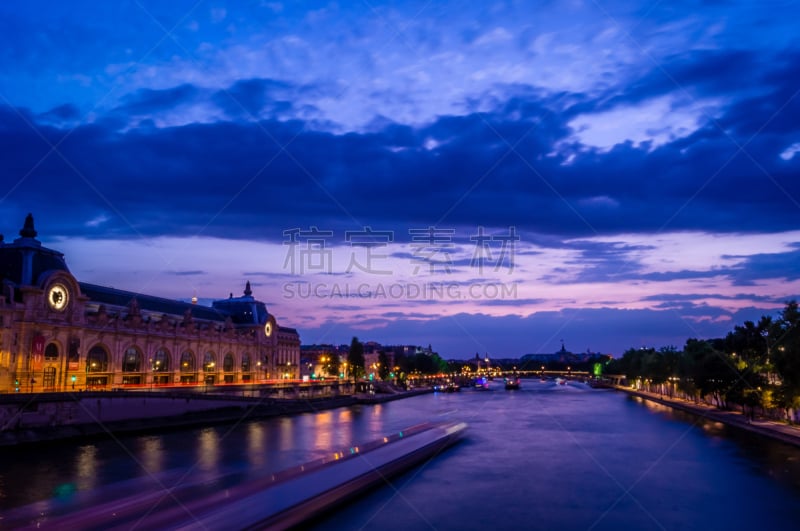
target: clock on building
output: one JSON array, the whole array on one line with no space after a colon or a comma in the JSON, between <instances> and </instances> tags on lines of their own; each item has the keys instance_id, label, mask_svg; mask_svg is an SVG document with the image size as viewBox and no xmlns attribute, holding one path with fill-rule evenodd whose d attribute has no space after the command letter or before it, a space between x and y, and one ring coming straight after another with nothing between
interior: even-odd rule
<instances>
[{"instance_id":1,"label":"clock on building","mask_svg":"<svg viewBox=\"0 0 800 531\"><path fill-rule=\"evenodd\" d=\"M270 321L269 321L265 324L264 331L266 336L269 337L272 335L272 325Z\"/></svg>"},{"instance_id":2,"label":"clock on building","mask_svg":"<svg viewBox=\"0 0 800 531\"><path fill-rule=\"evenodd\" d=\"M65 309L69 301L69 291L63 284L54 284L49 288L47 296L48 303L51 308L58 311L61 311Z\"/></svg>"}]
</instances>

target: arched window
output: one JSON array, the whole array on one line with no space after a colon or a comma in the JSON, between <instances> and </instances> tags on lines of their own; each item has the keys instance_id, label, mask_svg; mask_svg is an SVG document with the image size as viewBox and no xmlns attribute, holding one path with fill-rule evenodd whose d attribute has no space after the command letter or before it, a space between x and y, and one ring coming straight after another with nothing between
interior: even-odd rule
<instances>
[{"instance_id":1,"label":"arched window","mask_svg":"<svg viewBox=\"0 0 800 531\"><path fill-rule=\"evenodd\" d=\"M57 359L59 354L58 347L55 343L51 343L46 346L44 353L44 360L53 360Z\"/></svg>"},{"instance_id":2,"label":"arched window","mask_svg":"<svg viewBox=\"0 0 800 531\"><path fill-rule=\"evenodd\" d=\"M223 369L224 375L223 375L225 383L234 383L235 379L235 374L233 374L234 368L234 358L232 353L227 353L223 359Z\"/></svg>"},{"instance_id":3,"label":"arched window","mask_svg":"<svg viewBox=\"0 0 800 531\"><path fill-rule=\"evenodd\" d=\"M125 351L122 362L122 372L142 372L142 355L138 348L134 347L130 347Z\"/></svg>"},{"instance_id":4,"label":"arched window","mask_svg":"<svg viewBox=\"0 0 800 531\"><path fill-rule=\"evenodd\" d=\"M153 363L152 372L170 372L170 361L169 354L166 349L161 349L157 350L153 358Z\"/></svg>"},{"instance_id":5,"label":"arched window","mask_svg":"<svg viewBox=\"0 0 800 531\"><path fill-rule=\"evenodd\" d=\"M207 351L204 356L203 363L203 372L214 372L216 369L215 356L213 352Z\"/></svg>"},{"instance_id":6,"label":"arched window","mask_svg":"<svg viewBox=\"0 0 800 531\"><path fill-rule=\"evenodd\" d=\"M251 362L250 358L248 354L242 354L241 370L243 373L247 373L251 371Z\"/></svg>"},{"instance_id":7,"label":"arched window","mask_svg":"<svg viewBox=\"0 0 800 531\"><path fill-rule=\"evenodd\" d=\"M234 360L233 355L232 353L228 353L227 355L226 353L223 363L223 371L226 372L233 372L234 370Z\"/></svg>"},{"instance_id":8,"label":"arched window","mask_svg":"<svg viewBox=\"0 0 800 531\"><path fill-rule=\"evenodd\" d=\"M182 353L180 363L180 372L195 372L195 364L194 355L190 351L186 351Z\"/></svg>"},{"instance_id":9,"label":"arched window","mask_svg":"<svg viewBox=\"0 0 800 531\"><path fill-rule=\"evenodd\" d=\"M86 365L86 370L88 373L99 372L108 372L108 354L104 347L98 345L91 348L87 354Z\"/></svg>"}]
</instances>

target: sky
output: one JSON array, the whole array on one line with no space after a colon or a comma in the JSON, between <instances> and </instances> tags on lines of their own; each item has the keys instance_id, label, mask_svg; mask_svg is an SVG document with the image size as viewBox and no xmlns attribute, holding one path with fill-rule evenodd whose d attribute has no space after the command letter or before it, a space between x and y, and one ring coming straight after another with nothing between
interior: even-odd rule
<instances>
[{"instance_id":1,"label":"sky","mask_svg":"<svg viewBox=\"0 0 800 531\"><path fill-rule=\"evenodd\" d=\"M0 3L0 232L12 241L28 212L33 213L42 243L63 253L77 280L172 298L210 300L241 294L247 280L282 325L298 328L303 343L349 343L352 336L388 344L429 344L446 358L509 357L567 349L620 355L627 348L682 346L688 338L720 338L742 321L777 314L787 301L800 298L800 48L795 34L800 4L782 1L743 2L489 1L220 2L216 1L48 2Z\"/></svg>"}]
</instances>

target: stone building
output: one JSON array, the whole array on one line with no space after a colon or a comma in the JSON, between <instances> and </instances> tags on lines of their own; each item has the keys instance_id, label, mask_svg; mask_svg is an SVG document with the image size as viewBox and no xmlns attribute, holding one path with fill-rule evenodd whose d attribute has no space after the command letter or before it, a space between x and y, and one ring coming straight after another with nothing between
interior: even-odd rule
<instances>
[{"instance_id":1,"label":"stone building","mask_svg":"<svg viewBox=\"0 0 800 531\"><path fill-rule=\"evenodd\" d=\"M248 281L242 296L214 301L211 307L80 282L70 273L62 253L41 246L30 213L17 239L7 244L0 235L0 392L34 392L188 385L214 385L252 383L275 379L291 379L299 377L300 341L297 330L280 326L264 304L254 298Z\"/></svg>"}]
</instances>

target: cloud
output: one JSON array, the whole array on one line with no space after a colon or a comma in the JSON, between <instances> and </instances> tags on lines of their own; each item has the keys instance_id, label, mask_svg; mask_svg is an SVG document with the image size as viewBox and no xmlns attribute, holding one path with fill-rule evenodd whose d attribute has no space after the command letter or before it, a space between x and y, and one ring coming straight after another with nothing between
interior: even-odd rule
<instances>
[{"instance_id":1,"label":"cloud","mask_svg":"<svg viewBox=\"0 0 800 531\"><path fill-rule=\"evenodd\" d=\"M161 112L171 110L178 106L187 104L195 100L199 94L199 90L194 85L188 84L183 84L172 88L162 90L140 89L124 98L121 105L115 111L133 116L148 116Z\"/></svg>"},{"instance_id":2,"label":"cloud","mask_svg":"<svg viewBox=\"0 0 800 531\"><path fill-rule=\"evenodd\" d=\"M263 227L325 225L340 228L408 229L415 226L515 226L542 234L588 235L661 230L764 231L789 230L800 198L800 183L794 176L800 162L781 160L778 139L795 133L770 130L771 121L756 138L733 138L742 117L734 104L716 124L708 124L687 135L655 145L651 142L618 144L601 151L575 141L569 125L578 111L563 108L564 99L522 89L489 112L443 117L419 128L384 120L365 133L322 132L313 123L298 119L216 120L163 127L146 122L120 129L120 122L99 120L94 124L56 127L21 108L2 108L4 146L1 170L13 180L24 176L46 188L56 181L73 183L64 193L71 203L116 213L104 227L120 233L191 233L199 230L219 236L276 238L282 230L265 231ZM165 90L140 90L128 95L112 115L157 116L217 100L231 117L237 106L219 91L210 98L202 88L184 84ZM277 112L272 94L296 89L279 81L249 78L229 87L241 111L267 116ZM27 186L7 199L22 208L43 201ZM784 88L776 87L771 96L746 96L775 105ZM58 156L46 156L63 137ZM585 105L592 100L584 95L573 96ZM65 230L79 225L64 221ZM293 207L300 197L304 208Z\"/></svg>"},{"instance_id":3,"label":"cloud","mask_svg":"<svg viewBox=\"0 0 800 531\"><path fill-rule=\"evenodd\" d=\"M800 142L796 142L785 149L784 151L779 154L780 158L786 161L791 160L800 150Z\"/></svg>"},{"instance_id":4,"label":"cloud","mask_svg":"<svg viewBox=\"0 0 800 531\"><path fill-rule=\"evenodd\" d=\"M274 80L253 78L255 79L239 80L226 90L216 92L212 98L228 115L235 118L242 117L249 119L257 119L269 104L269 114L281 114L293 109L294 107L290 100L296 92L288 83ZM274 99L278 95L282 95L283 99Z\"/></svg>"}]
</instances>

